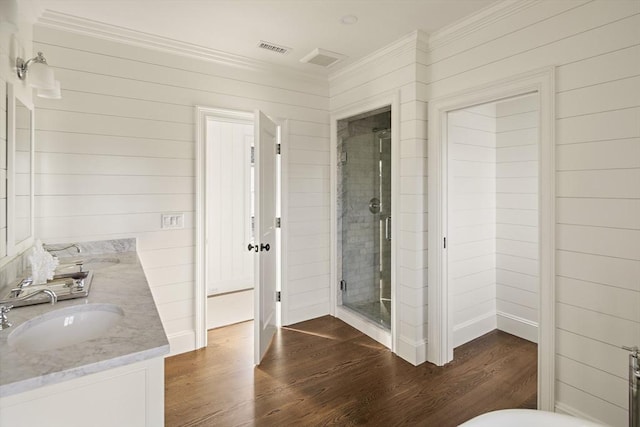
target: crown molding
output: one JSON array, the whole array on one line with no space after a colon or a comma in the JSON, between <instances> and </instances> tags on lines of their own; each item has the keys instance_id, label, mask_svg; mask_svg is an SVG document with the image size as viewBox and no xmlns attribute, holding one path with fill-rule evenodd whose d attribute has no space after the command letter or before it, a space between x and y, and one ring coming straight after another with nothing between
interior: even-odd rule
<instances>
[{"instance_id":1,"label":"crown molding","mask_svg":"<svg viewBox=\"0 0 640 427\"><path fill-rule=\"evenodd\" d=\"M353 63L329 75L329 81L344 77L351 74L356 74L363 68L368 66L372 63L383 58L387 59L391 56L397 56L407 51L416 49L418 42L423 41L426 34L419 30L414 30L397 40L365 56Z\"/></svg>"},{"instance_id":2,"label":"crown molding","mask_svg":"<svg viewBox=\"0 0 640 427\"><path fill-rule=\"evenodd\" d=\"M428 40L428 46L430 50L438 48L469 35L481 29L497 22L505 19L540 2L540 0L500 0L462 19L440 29L430 34Z\"/></svg>"},{"instance_id":3,"label":"crown molding","mask_svg":"<svg viewBox=\"0 0 640 427\"><path fill-rule=\"evenodd\" d=\"M275 72L287 75L291 77L316 83L326 83L326 75L301 71L284 66L254 59L186 42L122 27L47 9L42 14L35 25L50 28L57 29L102 39L173 54L258 72Z\"/></svg>"}]
</instances>

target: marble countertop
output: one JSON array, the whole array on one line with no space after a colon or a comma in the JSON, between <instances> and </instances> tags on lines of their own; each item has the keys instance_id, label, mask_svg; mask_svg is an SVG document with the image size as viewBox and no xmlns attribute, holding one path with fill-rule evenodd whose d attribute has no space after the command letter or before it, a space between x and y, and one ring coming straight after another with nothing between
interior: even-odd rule
<instances>
[{"instance_id":1,"label":"marble countertop","mask_svg":"<svg viewBox=\"0 0 640 427\"><path fill-rule=\"evenodd\" d=\"M0 332L0 398L109 369L169 354L169 344L143 270L136 252L124 247L127 252L101 253L82 253L72 259L85 259L85 271L94 271L89 297L60 301L56 305L43 304L14 308L7 315L13 326ZM93 303L106 303L118 305L124 311L124 317L102 337L74 345L39 353L23 353L11 347L7 342L8 336L21 324L42 314L58 309ZM60 258L61 264L68 262L71 258Z\"/></svg>"}]
</instances>

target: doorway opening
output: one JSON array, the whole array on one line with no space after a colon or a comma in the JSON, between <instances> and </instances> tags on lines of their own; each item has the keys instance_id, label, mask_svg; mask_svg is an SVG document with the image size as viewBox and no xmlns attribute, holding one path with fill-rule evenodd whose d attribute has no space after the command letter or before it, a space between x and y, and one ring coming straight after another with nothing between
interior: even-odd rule
<instances>
[{"instance_id":1,"label":"doorway opening","mask_svg":"<svg viewBox=\"0 0 640 427\"><path fill-rule=\"evenodd\" d=\"M196 276L195 284L196 348L207 347L207 330L253 320L255 333L254 340L255 363L259 364L280 322L281 266L281 222L280 218L281 192L280 126L258 110L253 113L200 107L196 107L197 124L196 169Z\"/></svg>"},{"instance_id":2,"label":"doorway opening","mask_svg":"<svg viewBox=\"0 0 640 427\"><path fill-rule=\"evenodd\" d=\"M387 330L391 330L391 222L391 107L385 107L379 110L338 121L338 195L337 202L339 235L338 240L339 252L338 271L340 287L339 299L342 305Z\"/></svg>"},{"instance_id":3,"label":"doorway opening","mask_svg":"<svg viewBox=\"0 0 640 427\"><path fill-rule=\"evenodd\" d=\"M538 409L554 410L554 334L555 184L554 139L554 70L550 67L431 101L429 115L429 262L428 361L441 366L453 360L453 348L496 329L538 343Z\"/></svg>"},{"instance_id":4,"label":"doorway opening","mask_svg":"<svg viewBox=\"0 0 640 427\"><path fill-rule=\"evenodd\" d=\"M255 154L253 117L247 120L239 118L220 117L212 116L206 122L205 138L207 147L206 160L206 178L208 209L206 238L208 243L207 262L207 329L216 328L254 319L254 252L247 250L248 245L255 243Z\"/></svg>"},{"instance_id":5,"label":"doorway opening","mask_svg":"<svg viewBox=\"0 0 640 427\"><path fill-rule=\"evenodd\" d=\"M396 271L395 264L396 254L397 206L398 164L398 145L399 105L398 96L383 97L345 110L332 116L332 278L333 315L396 352Z\"/></svg>"},{"instance_id":6,"label":"doorway opening","mask_svg":"<svg viewBox=\"0 0 640 427\"><path fill-rule=\"evenodd\" d=\"M501 330L537 344L539 290L538 201L538 105L537 92L447 112L447 201L448 207L447 230L449 308L453 318L453 347L457 347L495 329Z\"/></svg>"}]
</instances>

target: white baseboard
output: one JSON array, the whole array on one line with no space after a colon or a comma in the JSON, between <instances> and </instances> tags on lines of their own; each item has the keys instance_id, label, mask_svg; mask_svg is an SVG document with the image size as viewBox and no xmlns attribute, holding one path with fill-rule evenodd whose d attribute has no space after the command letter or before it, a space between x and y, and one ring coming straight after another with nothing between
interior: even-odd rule
<instances>
[{"instance_id":1,"label":"white baseboard","mask_svg":"<svg viewBox=\"0 0 640 427\"><path fill-rule=\"evenodd\" d=\"M537 343L538 341L538 325L537 323L523 318L499 311L497 313L497 328L500 330L532 342Z\"/></svg>"},{"instance_id":2,"label":"white baseboard","mask_svg":"<svg viewBox=\"0 0 640 427\"><path fill-rule=\"evenodd\" d=\"M170 346L170 353L165 357L168 357L179 354L195 350L195 330L190 330L168 335L168 338Z\"/></svg>"},{"instance_id":3,"label":"white baseboard","mask_svg":"<svg viewBox=\"0 0 640 427\"><path fill-rule=\"evenodd\" d=\"M248 290L209 297L207 299L207 329L211 329L230 325L254 319L254 292L252 288Z\"/></svg>"},{"instance_id":4,"label":"white baseboard","mask_svg":"<svg viewBox=\"0 0 640 427\"><path fill-rule=\"evenodd\" d=\"M497 328L496 315L496 311L492 311L476 317L472 319L454 327L453 335L454 347L455 348L461 345L479 337Z\"/></svg>"},{"instance_id":5,"label":"white baseboard","mask_svg":"<svg viewBox=\"0 0 640 427\"><path fill-rule=\"evenodd\" d=\"M557 402L555 405L555 412L576 417L585 420L598 424L607 425L604 422L572 407L561 402Z\"/></svg>"},{"instance_id":6,"label":"white baseboard","mask_svg":"<svg viewBox=\"0 0 640 427\"><path fill-rule=\"evenodd\" d=\"M416 366L426 362L427 358L426 356L427 352L427 341L423 340L418 343L403 337L399 337L398 342L398 347L396 353L399 357Z\"/></svg>"},{"instance_id":7,"label":"white baseboard","mask_svg":"<svg viewBox=\"0 0 640 427\"><path fill-rule=\"evenodd\" d=\"M359 315L339 305L336 309L336 317L373 339L391 349L392 346L391 332L363 318Z\"/></svg>"}]
</instances>

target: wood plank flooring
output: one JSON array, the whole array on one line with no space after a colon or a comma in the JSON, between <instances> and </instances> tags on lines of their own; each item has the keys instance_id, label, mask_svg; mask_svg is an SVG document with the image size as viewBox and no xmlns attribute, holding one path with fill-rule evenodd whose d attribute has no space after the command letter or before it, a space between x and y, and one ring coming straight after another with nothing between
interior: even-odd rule
<instances>
[{"instance_id":1,"label":"wood plank flooring","mask_svg":"<svg viewBox=\"0 0 640 427\"><path fill-rule=\"evenodd\" d=\"M456 349L453 362L444 367L437 367L428 363L415 367L394 355L386 348L339 320L328 316L280 329L260 367L253 367L253 323L249 322L209 331L209 346L204 349L168 358L165 363L165 426L322 426L326 425L411 426L455 426L481 413L502 408L535 408L537 380L537 345L499 331L494 331Z\"/></svg>"}]
</instances>

